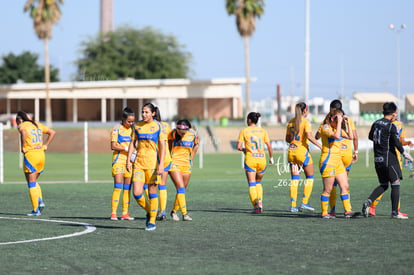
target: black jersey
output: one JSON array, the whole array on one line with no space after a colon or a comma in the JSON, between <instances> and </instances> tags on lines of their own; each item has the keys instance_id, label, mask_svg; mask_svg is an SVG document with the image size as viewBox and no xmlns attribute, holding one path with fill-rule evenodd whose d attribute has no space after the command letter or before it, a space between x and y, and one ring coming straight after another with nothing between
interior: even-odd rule
<instances>
[{"instance_id":1,"label":"black jersey","mask_svg":"<svg viewBox=\"0 0 414 275\"><path fill-rule=\"evenodd\" d=\"M399 140L398 135L397 126L389 120L385 118L383 118L374 122L369 133L369 139L373 141L374 145L374 149L375 165L384 165L387 167L399 162L396 155L396 147L401 153L405 152Z\"/></svg>"}]
</instances>

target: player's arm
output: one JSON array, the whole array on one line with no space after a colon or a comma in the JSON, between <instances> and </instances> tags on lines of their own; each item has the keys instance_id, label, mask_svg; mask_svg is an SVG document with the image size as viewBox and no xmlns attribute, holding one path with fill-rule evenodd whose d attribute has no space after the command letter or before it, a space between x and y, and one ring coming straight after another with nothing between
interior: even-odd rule
<instances>
[{"instance_id":1,"label":"player's arm","mask_svg":"<svg viewBox=\"0 0 414 275\"><path fill-rule=\"evenodd\" d=\"M271 145L269 141L265 142L265 144L266 144L269 156L269 161L270 165L273 165L274 163L273 154L273 150Z\"/></svg>"},{"instance_id":2,"label":"player's arm","mask_svg":"<svg viewBox=\"0 0 414 275\"><path fill-rule=\"evenodd\" d=\"M52 141L54 138L56 133L57 132L52 129L50 127L46 133L48 136L47 140L46 141L43 145L44 150L47 150L48 146Z\"/></svg>"},{"instance_id":3,"label":"player's arm","mask_svg":"<svg viewBox=\"0 0 414 275\"><path fill-rule=\"evenodd\" d=\"M290 125L289 123L286 129L285 140L287 143L291 143L293 139L293 135L292 137L289 126Z\"/></svg>"},{"instance_id":4,"label":"player's arm","mask_svg":"<svg viewBox=\"0 0 414 275\"><path fill-rule=\"evenodd\" d=\"M24 129L22 130L20 129L21 147L21 151L24 155L25 153L25 151L24 147L25 141L27 137L27 133Z\"/></svg>"},{"instance_id":5,"label":"player's arm","mask_svg":"<svg viewBox=\"0 0 414 275\"><path fill-rule=\"evenodd\" d=\"M306 135L308 140L311 142L320 149L322 149L322 147L320 143L316 140L316 135L315 138L313 137L311 132L307 132ZM317 134L319 133L318 131Z\"/></svg>"},{"instance_id":6,"label":"player's arm","mask_svg":"<svg viewBox=\"0 0 414 275\"><path fill-rule=\"evenodd\" d=\"M165 139L160 139L158 140L159 156L159 160L160 160L158 168L158 174L161 175L163 174L164 170L164 162L166 149L165 148L166 146Z\"/></svg>"},{"instance_id":7,"label":"player's arm","mask_svg":"<svg viewBox=\"0 0 414 275\"><path fill-rule=\"evenodd\" d=\"M413 161L413 159L409 153L405 151L404 150L403 146L402 146L398 137L398 133L395 124L392 124L390 131L390 140L395 146L400 153L406 158L412 161Z\"/></svg>"},{"instance_id":8,"label":"player's arm","mask_svg":"<svg viewBox=\"0 0 414 275\"><path fill-rule=\"evenodd\" d=\"M194 145L192 149L190 157L190 158L192 162L193 158L197 152L199 147L199 140L197 136L196 136L194 140Z\"/></svg>"}]
</instances>

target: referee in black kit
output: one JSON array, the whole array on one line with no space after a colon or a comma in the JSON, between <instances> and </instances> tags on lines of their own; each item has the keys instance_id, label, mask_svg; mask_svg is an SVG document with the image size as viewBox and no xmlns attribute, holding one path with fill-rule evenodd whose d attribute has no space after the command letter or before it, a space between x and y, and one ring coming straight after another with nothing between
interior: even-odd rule
<instances>
[{"instance_id":1,"label":"referee in black kit","mask_svg":"<svg viewBox=\"0 0 414 275\"><path fill-rule=\"evenodd\" d=\"M392 102L386 102L383 106L383 118L374 122L369 133L369 139L373 141L374 145L374 157L375 167L380 185L375 188L367 200L363 202L362 212L364 217L368 217L369 207L374 200L388 189L389 184L391 184L391 193L392 213L391 218L398 219L407 219L409 218L398 213L398 204L400 196L400 180L402 180L402 173L396 153L396 149L398 149L404 157L409 159L412 161L413 159L409 153L405 152L399 140L396 125L392 123L397 119L398 111L396 104Z\"/></svg>"}]
</instances>

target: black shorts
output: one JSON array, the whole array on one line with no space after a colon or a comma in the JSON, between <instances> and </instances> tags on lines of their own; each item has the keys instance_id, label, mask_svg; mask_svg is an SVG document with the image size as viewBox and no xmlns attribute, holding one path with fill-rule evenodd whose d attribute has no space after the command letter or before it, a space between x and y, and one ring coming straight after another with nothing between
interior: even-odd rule
<instances>
[{"instance_id":1,"label":"black shorts","mask_svg":"<svg viewBox=\"0 0 414 275\"><path fill-rule=\"evenodd\" d=\"M399 164L390 164L388 167L384 165L380 165L376 163L375 167L379 182L380 183L392 183L398 180L402 180L403 179L401 170Z\"/></svg>"}]
</instances>

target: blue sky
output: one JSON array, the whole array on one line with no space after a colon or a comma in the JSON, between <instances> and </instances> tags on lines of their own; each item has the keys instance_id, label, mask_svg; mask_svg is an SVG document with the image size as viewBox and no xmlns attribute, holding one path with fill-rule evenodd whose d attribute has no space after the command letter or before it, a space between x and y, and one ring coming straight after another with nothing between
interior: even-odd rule
<instances>
[{"instance_id":1,"label":"blue sky","mask_svg":"<svg viewBox=\"0 0 414 275\"><path fill-rule=\"evenodd\" d=\"M352 97L353 92L389 92L397 95L397 34L388 28L389 24L399 25L404 24L408 26L400 34L400 52L401 60L400 73L401 95L414 92L413 66L414 62L414 0L310 0L310 97L320 96L330 99L336 98L343 90L343 96ZM179 41L193 55L192 78L205 80L215 78L244 77L243 41L237 32L234 17L226 14L224 0L175 0L114 0L114 27L126 24L139 28L151 26L165 33L175 35ZM257 81L251 85L251 100L260 100L275 97L276 84L281 85L283 95L294 95L301 96L303 92L304 74L305 0L267 0L263 17L257 23L257 28L250 41L251 77L257 77ZM66 0L62 8L63 15L61 21L55 26L52 39L49 44L51 64L60 69L62 81L70 81L76 74L76 68L73 63L79 56L80 43L99 32L99 0ZM0 18L0 34L1 40L0 55L5 55L11 52L18 54L26 50L40 54L39 62L43 63L43 42L37 39L28 14L23 12L24 1L7 1L7 10Z\"/></svg>"}]
</instances>

